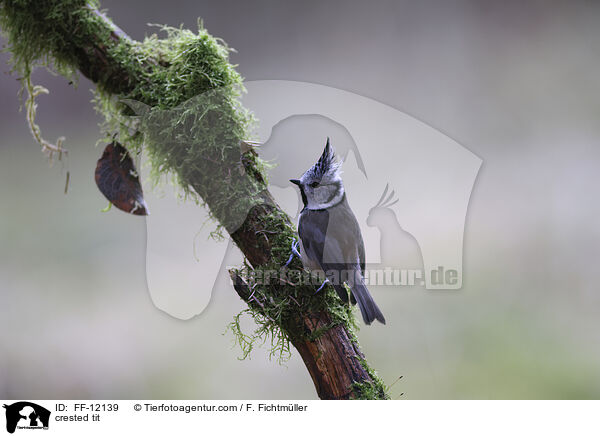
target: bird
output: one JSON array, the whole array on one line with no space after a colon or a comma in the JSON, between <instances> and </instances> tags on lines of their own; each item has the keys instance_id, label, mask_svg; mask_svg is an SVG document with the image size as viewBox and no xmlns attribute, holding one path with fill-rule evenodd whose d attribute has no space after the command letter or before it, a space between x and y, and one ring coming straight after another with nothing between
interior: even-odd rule
<instances>
[{"instance_id":1,"label":"bird","mask_svg":"<svg viewBox=\"0 0 600 436\"><path fill-rule=\"evenodd\" d=\"M370 325L375 319L385 325L384 316L372 297L364 282L365 258L365 248L359 224L349 205L341 176L341 164L338 160L328 138L325 148L317 162L298 179L291 179L290 182L298 186L304 206L299 215L298 224L299 241L294 241L292 252L298 255L306 269L324 275L344 302L348 302L348 293L343 283L347 283L351 291L350 299L352 304L358 304L365 324Z\"/></svg>"}]
</instances>

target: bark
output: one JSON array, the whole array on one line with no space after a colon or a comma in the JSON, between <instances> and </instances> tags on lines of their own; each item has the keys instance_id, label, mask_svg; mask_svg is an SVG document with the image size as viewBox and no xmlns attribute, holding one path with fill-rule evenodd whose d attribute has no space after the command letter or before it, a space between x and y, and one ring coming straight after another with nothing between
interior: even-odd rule
<instances>
[{"instance_id":1,"label":"bark","mask_svg":"<svg viewBox=\"0 0 600 436\"><path fill-rule=\"evenodd\" d=\"M343 325L338 325L328 328L331 323L331 317L326 311L315 314L301 312L299 321L308 335L301 337L291 337L292 343L301 356L312 379L320 399L349 399L353 398L386 399L385 392L372 392L367 396L353 389L354 383L371 385L374 381L364 366L365 358L357 342ZM230 272L234 288L240 297L250 304L254 303L250 300L252 292L244 280L233 272ZM315 339L311 340L306 338L320 330L325 330Z\"/></svg>"}]
</instances>

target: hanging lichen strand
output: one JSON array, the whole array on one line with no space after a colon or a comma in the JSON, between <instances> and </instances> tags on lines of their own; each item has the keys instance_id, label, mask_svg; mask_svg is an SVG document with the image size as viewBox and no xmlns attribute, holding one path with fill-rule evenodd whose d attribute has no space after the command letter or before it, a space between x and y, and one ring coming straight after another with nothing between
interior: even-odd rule
<instances>
[{"instance_id":1,"label":"hanging lichen strand","mask_svg":"<svg viewBox=\"0 0 600 436\"><path fill-rule=\"evenodd\" d=\"M230 325L246 355L254 342L271 338L273 355L283 359L289 352L289 341L301 352L321 397L387 398L385 386L364 360L354 333L354 318L351 308L343 305L330 285L314 296L315 286L274 280L268 285L241 281L259 271L279 271L287 259L293 238L297 236L288 216L277 206L268 192L263 164L254 151L240 152L240 141L248 139L253 122L252 116L239 105L239 97L243 90L242 79L228 60L229 50L223 42L213 37L200 25L198 33L162 26L167 38L161 39L153 35L140 42L134 42L97 10L97 1L73 0L0 0L0 27L7 38L14 70L28 79L36 66L44 66L76 81L76 70L97 84L96 106L106 119L104 130L110 141L115 133L119 140L133 155L141 150L142 143L150 159L153 175L158 176L172 174L188 195L207 205L213 218L231 235L246 257L244 268L231 272L237 293L248 303L249 313L259 326L253 334L244 334L239 327L239 317ZM323 359L333 359L335 370L350 376L341 388L325 380L331 376L332 366L323 364ZM306 274L296 258L288 267L301 275ZM340 347L319 348L341 340Z\"/></svg>"},{"instance_id":2,"label":"hanging lichen strand","mask_svg":"<svg viewBox=\"0 0 600 436\"><path fill-rule=\"evenodd\" d=\"M80 0L52 1L17 1L2 1L0 16L0 26L8 36L14 69L28 79L35 65L45 66L73 80L77 65L86 76L97 82L97 107L106 116L106 131L119 130L121 143L134 153L140 150L142 139L150 158L154 175L172 173L186 193L193 194L193 189L202 188L197 194L206 202L210 203L213 216L224 226L233 219L238 221L244 210L248 211L261 188L256 186L257 178L232 179L230 169L240 163L240 141L247 138L252 117L237 102L243 89L241 77L228 60L229 49L200 26L197 33L181 29L163 27L167 37L161 40L154 34L140 43L119 36L115 45L107 41L119 35L107 31L106 17L89 12L99 4ZM131 129L134 115L121 101L140 103L150 108L143 135ZM99 65L88 61L91 57L80 49L97 40L105 49L106 63ZM138 79L134 82L130 81L131 76ZM77 26L78 32L70 32ZM214 201L222 198L227 201Z\"/></svg>"}]
</instances>

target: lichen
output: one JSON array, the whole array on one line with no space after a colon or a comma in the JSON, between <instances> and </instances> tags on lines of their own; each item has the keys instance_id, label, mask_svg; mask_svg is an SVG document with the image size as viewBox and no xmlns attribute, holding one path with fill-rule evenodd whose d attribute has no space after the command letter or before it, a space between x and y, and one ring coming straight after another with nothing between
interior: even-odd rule
<instances>
[{"instance_id":1,"label":"lichen","mask_svg":"<svg viewBox=\"0 0 600 436\"><path fill-rule=\"evenodd\" d=\"M55 154L57 155L59 160L62 160L63 155L67 155L67 150L63 147L64 137L59 137L54 144L44 139L40 128L36 123L37 106L36 97L43 94L48 94L49 92L45 87L38 85L33 85L30 75L27 75L23 80L23 86L27 92L28 96L25 102L26 113L26 117L31 133L34 138L40 145L43 152L47 154L51 162Z\"/></svg>"},{"instance_id":2,"label":"lichen","mask_svg":"<svg viewBox=\"0 0 600 436\"><path fill-rule=\"evenodd\" d=\"M21 94L23 90L27 91L27 99L25 103L27 121L33 137L50 159L56 154L60 160L66 151L62 145L64 138L58 138L54 144L44 139L40 128L35 121L37 104L36 97L42 94L47 94L48 90L42 86L32 84L31 75L36 67L42 66L62 75L72 81L76 81L72 47L77 41L68 41L63 30L72 24L86 2L82 0L48 1L2 0L0 4L0 29L8 41L8 45L5 50L11 54L10 61L12 71L19 74L22 85ZM101 31L99 26L92 31ZM89 5L95 5L94 1Z\"/></svg>"}]
</instances>

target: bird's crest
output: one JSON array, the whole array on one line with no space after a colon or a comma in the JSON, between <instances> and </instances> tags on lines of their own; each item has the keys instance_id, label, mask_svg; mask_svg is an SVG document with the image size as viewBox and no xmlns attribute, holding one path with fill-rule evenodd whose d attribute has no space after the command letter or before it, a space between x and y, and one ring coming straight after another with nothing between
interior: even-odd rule
<instances>
[{"instance_id":1,"label":"bird's crest","mask_svg":"<svg viewBox=\"0 0 600 436\"><path fill-rule=\"evenodd\" d=\"M321 156L315 165L308 171L313 177L318 179L322 179L328 176L332 178L336 175L341 165L337 160L335 153L332 147L331 147L329 138L327 138L327 142L324 150Z\"/></svg>"}]
</instances>

